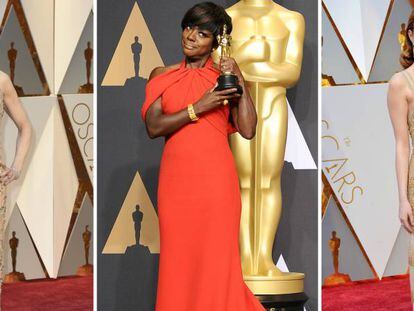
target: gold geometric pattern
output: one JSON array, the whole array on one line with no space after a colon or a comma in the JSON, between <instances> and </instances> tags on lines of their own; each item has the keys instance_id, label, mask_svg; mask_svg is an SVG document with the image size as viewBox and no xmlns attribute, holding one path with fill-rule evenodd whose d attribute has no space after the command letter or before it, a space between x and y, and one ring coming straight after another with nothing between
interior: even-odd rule
<instances>
[{"instance_id":1,"label":"gold geometric pattern","mask_svg":"<svg viewBox=\"0 0 414 311\"><path fill-rule=\"evenodd\" d=\"M54 75L55 79L54 90L55 93L60 93L60 89L77 46L87 22L88 18L91 14L93 0L73 0L69 1L63 0L55 0L54 4L55 10L54 39ZM80 85L84 84L83 77L79 84Z\"/></svg>"},{"instance_id":2,"label":"gold geometric pattern","mask_svg":"<svg viewBox=\"0 0 414 311\"><path fill-rule=\"evenodd\" d=\"M9 222L8 233L18 227L26 241L18 247L34 247L34 252L39 258L39 263L43 270L43 277L57 277L62 258L67 246L82 203L86 195L92 204L93 201L93 189L87 166L80 149L90 151L89 147L81 144L86 142L75 139L74 131L86 130L81 126L74 128L69 118L62 95L50 94L49 81L53 93L64 77L79 86L85 83L86 72L81 78L65 74L85 25L79 21L83 18L85 22L92 8L92 1L76 0L71 1L57 0L7 0L0 3L0 42L11 11L17 16L17 20L43 88L43 92L35 97L21 97L33 127L32 144L20 179L11 185L7 220L13 215L13 221ZM10 120L5 120L8 133L5 144L6 161L9 165L14 157L16 130ZM78 258L72 262L65 262L67 268L76 271L78 261L84 259L84 252L72 253L70 258ZM23 273L30 278L39 276L38 266L25 263ZM82 237L74 238L72 242L80 246L73 249L83 249ZM8 64L11 60L3 52L0 64ZM33 254L33 250L20 248L18 254ZM86 102L92 102L92 94L87 94ZM93 222L92 216L88 216L82 221ZM87 129L89 132L93 131L92 121ZM90 111L89 119L93 120L93 112ZM47 76L46 80L43 68L46 68ZM22 221L19 220L20 211L22 216ZM53 20L52 16L61 17ZM27 236L22 230L27 229ZM21 84L23 91L26 86ZM82 70L87 70L83 64ZM22 257L19 262L24 263ZM40 18L43 12L44 19ZM40 32L43 26L44 33ZM40 95L52 95L44 97Z\"/></svg>"},{"instance_id":3,"label":"gold geometric pattern","mask_svg":"<svg viewBox=\"0 0 414 311\"><path fill-rule=\"evenodd\" d=\"M148 79L152 69L159 66L164 66L164 64L138 5L135 1L129 17L105 75L101 85L104 86L123 86L127 80L137 76L135 71L139 66L139 72L138 76L142 78ZM139 45L141 45L143 51L140 51Z\"/></svg>"},{"instance_id":4,"label":"gold geometric pattern","mask_svg":"<svg viewBox=\"0 0 414 311\"><path fill-rule=\"evenodd\" d=\"M323 214L324 216L329 205L329 200L333 200L348 228L356 242L363 256L371 270L374 276L374 278L379 279L378 275L374 268L371 261L364 248L360 240L344 210L341 204L326 178L324 172L322 175L324 180L323 185L325 195L328 194L322 201L326 200L325 208L323 208Z\"/></svg>"},{"instance_id":5,"label":"gold geometric pattern","mask_svg":"<svg viewBox=\"0 0 414 311\"><path fill-rule=\"evenodd\" d=\"M128 246L129 247L138 244L148 247L151 253L159 253L159 234L158 217L141 178L139 172L137 172L126 196L120 210L106 243L102 252L104 254L124 254ZM134 215L137 205L139 206L139 210L143 213L143 218L140 227L139 224L135 223ZM139 241L135 240L137 236L141 237ZM140 232L135 232L139 227L141 228Z\"/></svg>"},{"instance_id":6,"label":"gold geometric pattern","mask_svg":"<svg viewBox=\"0 0 414 311\"><path fill-rule=\"evenodd\" d=\"M2 21L0 25L0 42L3 38L1 36L10 18L16 16L19 24L20 30L23 36L31 58L32 58L33 64L37 73L43 89L43 92L35 93L30 92L25 96L29 95L33 96L40 95L50 95L50 88L47 82L38 54L26 17L20 0L8 0L8 2L4 14L0 19ZM17 62L19 62L19 54L25 52L17 50ZM4 71L10 74L8 70L2 70ZM20 95L19 88L16 88ZM23 92L25 88L23 84Z\"/></svg>"},{"instance_id":7,"label":"gold geometric pattern","mask_svg":"<svg viewBox=\"0 0 414 311\"><path fill-rule=\"evenodd\" d=\"M348 30L341 29L343 22L337 22L338 14L338 7L334 8L337 12L332 14L333 6L338 5L330 0L324 0L322 4L323 9L332 25L338 38L342 44L348 58L358 75L362 84L372 84L368 86L361 86L349 84L345 86L335 86L323 89L323 119L328 119L336 125L335 131L326 133L322 140L323 158L329 154L329 158L338 160L330 163L325 161L325 169L323 173L322 214L322 222L326 221L324 216L328 207L328 201L334 199L341 214L359 247L361 252L376 278L381 278L387 265L391 259L392 244L404 239L404 235L398 235L398 200L394 201L395 192L397 188L395 176L391 175L382 182L389 199L384 203L377 204L373 197L370 206L367 199L348 205L338 195L340 187L347 187L349 182L356 186L363 186L357 192L369 197L373 191L379 191L380 184L372 180L370 171L376 162L383 176L385 161L387 161L387 172L394 169L394 162L390 158L391 149L381 154L375 154L375 148L382 145L383 149L393 144L392 135L392 129L386 114L386 97L387 81L375 81L366 83L378 64L377 58L383 48L388 50L387 54L382 55L382 64L386 58L394 57L397 61L399 56L398 35L402 23L406 23L409 12L401 8L401 4L393 0L384 0L380 3L376 3L381 11L381 19L374 19L378 38L376 42L370 42L370 55L365 61L356 61L355 56L359 47L354 41L352 50L349 46L350 39L345 40L342 35L353 26L348 25ZM371 162L362 167L358 161L365 157L363 153L356 152L363 139L368 132L382 136L380 140L374 137L366 142L366 146L371 146ZM392 266L389 271L402 271L407 262L407 253L402 250L402 245L394 254ZM387 228L388 236L385 240L381 238L382 243L380 248L375 246L375 242L379 238L369 238L369 228L372 226ZM362 6L355 11L366 12L372 0L365 3L362 0L344 3L345 6L358 5ZM386 30L388 40L396 40L392 44L398 48L394 54L390 54L389 44L381 45ZM363 104L356 107L350 103L346 104L333 94L345 98L353 97ZM375 95L375 107L371 106L369 119L361 121L366 112L365 103L372 102ZM366 219L365 207L372 209L374 205L378 215L372 215L370 220ZM356 37L370 36L371 28L358 27L364 34L355 33ZM350 129L359 125L363 135L357 138ZM380 118L384 121L382 127L383 131L379 133L380 123L375 120ZM414 181L409 182L409 191L414 192ZM342 174L348 178L339 179L340 174L336 175L338 170L342 170ZM367 26L370 16L363 16ZM352 109L355 109L353 121L350 118ZM364 69L360 70L356 63L363 64ZM363 185L358 184L358 179L363 181ZM376 75L381 77L381 72L377 71ZM338 101L343 103L344 107L338 105ZM323 261L328 261L332 258L323 258ZM400 5L396 12L396 3ZM369 46L365 42L362 48ZM333 61L336 55L330 55ZM328 167L331 172L324 172ZM357 23L358 17L352 22ZM401 268L397 267L400 262ZM392 26L390 23L392 15Z\"/></svg>"},{"instance_id":8,"label":"gold geometric pattern","mask_svg":"<svg viewBox=\"0 0 414 311\"><path fill-rule=\"evenodd\" d=\"M345 3L340 3L335 0L324 0L323 5L332 22L338 30L342 40L344 42L352 56L354 63L358 69L362 76L363 81L367 81L370 73L375 56L392 4L392 0L378 0L348 1Z\"/></svg>"}]
</instances>

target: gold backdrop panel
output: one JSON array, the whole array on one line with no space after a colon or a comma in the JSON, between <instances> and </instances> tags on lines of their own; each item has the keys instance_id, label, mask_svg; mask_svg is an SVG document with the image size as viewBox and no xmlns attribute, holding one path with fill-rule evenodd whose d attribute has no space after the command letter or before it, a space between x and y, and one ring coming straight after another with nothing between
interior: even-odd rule
<instances>
[{"instance_id":1,"label":"gold backdrop panel","mask_svg":"<svg viewBox=\"0 0 414 311\"><path fill-rule=\"evenodd\" d=\"M158 217L140 176L139 172L137 172L123 203L113 227L102 252L104 254L124 254L127 248L136 244L147 246L151 253L159 253L159 232ZM140 211L143 215L142 221L137 219L137 215ZM136 228L141 228L140 232L137 232ZM136 237L140 237L139 241L136 240ZM139 205L139 211L136 210Z\"/></svg>"},{"instance_id":2,"label":"gold backdrop panel","mask_svg":"<svg viewBox=\"0 0 414 311\"><path fill-rule=\"evenodd\" d=\"M147 80L153 68L160 66L164 66L163 62L146 23L137 3L134 3L131 13L110 63L101 85L104 86L123 86L128 80L140 77Z\"/></svg>"}]
</instances>

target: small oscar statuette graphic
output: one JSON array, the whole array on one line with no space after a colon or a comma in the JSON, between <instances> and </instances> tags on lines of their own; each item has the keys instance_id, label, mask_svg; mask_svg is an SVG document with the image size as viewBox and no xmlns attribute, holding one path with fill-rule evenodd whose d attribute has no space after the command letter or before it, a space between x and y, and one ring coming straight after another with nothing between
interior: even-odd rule
<instances>
[{"instance_id":1,"label":"small oscar statuette graphic","mask_svg":"<svg viewBox=\"0 0 414 311\"><path fill-rule=\"evenodd\" d=\"M77 275L80 276L88 276L93 274L93 267L89 262L89 252L91 236L91 232L88 229L89 225L85 225L85 230L82 235L84 245L85 265L80 266L77 271Z\"/></svg>"},{"instance_id":2,"label":"small oscar statuette graphic","mask_svg":"<svg viewBox=\"0 0 414 311\"><path fill-rule=\"evenodd\" d=\"M401 28L398 34L398 40L400 47L401 51L403 51L405 50L407 46L406 45L406 35L405 35L407 30L406 29L406 25L407 24L403 23L401 24Z\"/></svg>"},{"instance_id":3,"label":"small oscar statuette graphic","mask_svg":"<svg viewBox=\"0 0 414 311\"><path fill-rule=\"evenodd\" d=\"M23 273L19 272L16 271L17 255L17 249L19 241L19 240L20 239L16 238L16 233L14 230L12 233L12 237L9 241L9 245L11 250L12 268L12 272L8 273L4 278L3 282L6 283L14 283L18 282L23 281L25 280L25 276Z\"/></svg>"},{"instance_id":4,"label":"small oscar statuette graphic","mask_svg":"<svg viewBox=\"0 0 414 311\"><path fill-rule=\"evenodd\" d=\"M336 85L335 81L334 81L333 77L326 74L322 73L322 86L324 87L328 86L332 86ZM321 39L321 44L323 49L323 36Z\"/></svg>"},{"instance_id":5,"label":"small oscar statuette graphic","mask_svg":"<svg viewBox=\"0 0 414 311\"><path fill-rule=\"evenodd\" d=\"M93 85L90 81L91 77L91 71L93 54L93 50L91 47L91 42L87 41L87 47L84 51L84 55L86 63L86 77L87 83L83 85L79 86L78 93L93 93Z\"/></svg>"},{"instance_id":6,"label":"small oscar statuette graphic","mask_svg":"<svg viewBox=\"0 0 414 311\"><path fill-rule=\"evenodd\" d=\"M340 284L348 282L352 281L351 280L348 274L344 274L339 272L339 250L341 242L341 241L336 235L336 231L332 231L332 236L330 240L329 241L329 247L332 253L334 270L335 272L324 279L324 285L333 285Z\"/></svg>"},{"instance_id":7,"label":"small oscar statuette graphic","mask_svg":"<svg viewBox=\"0 0 414 311\"><path fill-rule=\"evenodd\" d=\"M242 88L239 84L238 78L235 74L230 71L222 71L220 75L217 80L218 85L215 90L217 91L234 88L237 88L237 93L242 94L243 92ZM231 36L227 32L227 27L225 24L223 27L223 32L217 36L217 40L221 48L220 62L223 57L230 57L230 50Z\"/></svg>"},{"instance_id":8,"label":"small oscar statuette graphic","mask_svg":"<svg viewBox=\"0 0 414 311\"><path fill-rule=\"evenodd\" d=\"M14 43L15 42L10 42L10 48L8 51L8 56L10 72L10 78L18 96L20 97L25 95L22 87L15 84L15 73L16 61L18 54L18 52L16 48L15 50Z\"/></svg>"}]
</instances>

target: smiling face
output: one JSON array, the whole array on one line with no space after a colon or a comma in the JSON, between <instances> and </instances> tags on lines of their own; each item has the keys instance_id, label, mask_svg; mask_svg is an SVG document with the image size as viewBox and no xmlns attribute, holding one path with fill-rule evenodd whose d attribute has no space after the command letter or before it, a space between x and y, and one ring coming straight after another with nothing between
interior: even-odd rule
<instances>
[{"instance_id":1,"label":"smiling face","mask_svg":"<svg viewBox=\"0 0 414 311\"><path fill-rule=\"evenodd\" d=\"M204 56L211 53L213 45L214 38L212 33L207 30L201 29L197 26L188 26L183 29L182 36L182 40L181 42L184 55L188 57L195 57Z\"/></svg>"}]
</instances>

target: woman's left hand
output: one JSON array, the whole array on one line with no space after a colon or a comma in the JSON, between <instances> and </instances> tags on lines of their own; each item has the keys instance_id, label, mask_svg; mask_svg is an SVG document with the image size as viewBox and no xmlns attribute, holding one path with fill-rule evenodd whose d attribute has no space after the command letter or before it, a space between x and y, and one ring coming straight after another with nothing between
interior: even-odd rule
<instances>
[{"instance_id":1,"label":"woman's left hand","mask_svg":"<svg viewBox=\"0 0 414 311\"><path fill-rule=\"evenodd\" d=\"M7 185L13 181L18 179L19 178L20 172L16 169L12 167L11 168L5 167L5 169L3 173L0 176L1 181L6 185Z\"/></svg>"},{"instance_id":2,"label":"woman's left hand","mask_svg":"<svg viewBox=\"0 0 414 311\"><path fill-rule=\"evenodd\" d=\"M237 75L240 84L244 83L244 79L240 69L234 58L224 56L221 60L221 68L220 68L222 72L229 71Z\"/></svg>"}]
</instances>

